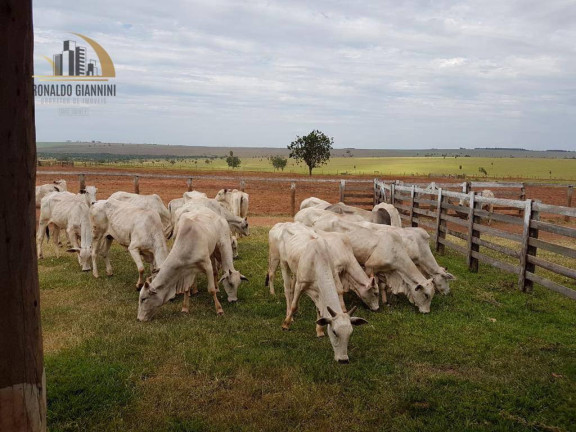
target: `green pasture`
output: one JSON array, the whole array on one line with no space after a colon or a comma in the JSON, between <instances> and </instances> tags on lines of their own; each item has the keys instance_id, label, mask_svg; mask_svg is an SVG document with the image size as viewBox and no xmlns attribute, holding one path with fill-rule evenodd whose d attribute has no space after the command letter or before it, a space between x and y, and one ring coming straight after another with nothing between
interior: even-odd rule
<instances>
[{"instance_id":1,"label":"green pasture","mask_svg":"<svg viewBox=\"0 0 576 432\"><path fill-rule=\"evenodd\" d=\"M325 165L313 170L313 175L361 175L402 177L407 176L463 175L467 178L490 178L507 179L516 178L552 181L576 179L576 159L519 158L417 157L392 157L386 158L370 157L366 158L354 157L333 158ZM221 170L226 171L231 170L223 159L211 159L207 164L206 159L170 159L159 159L135 160L116 162L108 162L102 165L114 167L143 168L168 168L178 170ZM267 158L251 157L253 158L241 158L241 166L234 171L274 172L273 167ZM297 164L290 158L284 173L308 174L307 167L303 164ZM479 168L484 168L488 174L481 174Z\"/></svg>"},{"instance_id":2,"label":"green pasture","mask_svg":"<svg viewBox=\"0 0 576 432\"><path fill-rule=\"evenodd\" d=\"M576 302L537 286L532 295L516 291L516 277L483 265L479 274L468 273L463 257L450 253L437 259L458 277L449 296L435 296L430 315L419 314L405 298L395 298L378 312L367 311L354 296L346 297L348 305L359 305L357 315L366 318L370 324L356 328L349 344L350 365L336 364L328 338L316 339L314 329L315 311L309 299L305 298L290 332L280 330L286 307L280 286L274 298L263 285L267 266L267 228L254 228L250 236L240 240L240 258L234 265L251 280L240 287L238 304L228 304L221 292L225 316L217 317L202 279L199 294L192 298L190 315L180 314L181 298L164 306L154 321L145 324L137 321L136 267L125 250L115 245L110 252L115 276L94 279L90 273L82 273L76 260L64 251L58 259L52 246L45 248L45 258L39 262L48 405L48 426L50 431L481 431L570 431L576 423Z\"/></svg>"}]
</instances>

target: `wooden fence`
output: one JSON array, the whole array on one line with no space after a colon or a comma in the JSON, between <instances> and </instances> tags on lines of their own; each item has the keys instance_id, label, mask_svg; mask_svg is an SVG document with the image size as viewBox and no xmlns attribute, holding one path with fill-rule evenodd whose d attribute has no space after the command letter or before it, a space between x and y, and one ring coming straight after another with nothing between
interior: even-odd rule
<instances>
[{"instance_id":1,"label":"wooden fence","mask_svg":"<svg viewBox=\"0 0 576 432\"><path fill-rule=\"evenodd\" d=\"M437 184L437 189L427 189L414 185L409 186L374 180L374 202L389 202L398 209L407 226L420 226L430 231L437 251L443 253L446 247L466 255L469 270L477 273L479 262L483 262L518 276L518 287L523 291L532 291L534 282L576 300L576 290L561 284L537 273L538 268L576 281L576 269L537 256L537 251L542 250L552 254L550 259L561 257L576 260L576 248L571 244L567 246L556 244L539 238L539 233L544 232L571 243L576 237L576 228L542 221L540 217L542 213L557 215L562 215L566 218L576 218L576 208L548 205L531 199L519 200L483 197L473 190L466 193L446 190ZM519 210L514 214L504 214L489 210L491 206ZM492 237L511 241L513 246L499 244L491 240ZM457 244L447 239L447 235L463 240L466 245ZM502 229L488 225L486 221L496 221ZM481 247L492 251L489 255L480 251ZM509 259L494 257L503 255Z\"/></svg>"}]
</instances>

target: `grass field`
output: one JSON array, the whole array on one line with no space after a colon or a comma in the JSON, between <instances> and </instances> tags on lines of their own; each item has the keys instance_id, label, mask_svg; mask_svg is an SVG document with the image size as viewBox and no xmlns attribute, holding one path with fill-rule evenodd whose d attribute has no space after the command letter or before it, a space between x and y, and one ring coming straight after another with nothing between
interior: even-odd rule
<instances>
[{"instance_id":1,"label":"grass field","mask_svg":"<svg viewBox=\"0 0 576 432\"><path fill-rule=\"evenodd\" d=\"M551 180L576 180L576 159L498 158L465 158L417 157L363 158L359 157L347 158L340 157L331 159L328 164L314 170L312 174L337 175L411 176L446 175L464 175L468 177L489 178L515 178ZM102 164L103 166L141 169L146 167L155 168L168 168L178 170L231 170L223 159L213 159L209 164L203 159L150 159L144 161L136 160ZM234 170L269 172L275 171L267 158L241 158L241 167ZM297 165L293 160L289 160L284 172L289 173L308 174L307 167L302 164ZM487 177L479 172L480 166L488 172Z\"/></svg>"},{"instance_id":2,"label":"grass field","mask_svg":"<svg viewBox=\"0 0 576 432\"><path fill-rule=\"evenodd\" d=\"M371 324L356 328L349 345L350 365L335 364L328 338L316 339L314 329L315 311L307 298L290 332L279 329L285 312L283 294L271 297L262 285L267 265L267 228L256 228L240 244L241 259L234 265L251 280L240 287L238 304L224 304L225 316L217 317L203 282L198 296L192 298L190 315L180 315L180 300L165 305L152 323L140 323L136 321L137 295L134 288L137 272L127 252L116 246L111 250L115 276L96 280L88 273L81 273L75 259L68 255L56 259L50 247L44 252L47 257L39 263L48 399L48 425L51 431L252 431L256 430L365 431L383 430L398 431L433 430L572 431L576 422L576 302L538 287L531 296L516 291L516 278L484 265L478 274L468 273L463 257L450 254L437 259L458 277L449 296L435 296L430 315L421 315L403 298L394 299L393 305L373 314L362 307L356 298L349 297L347 303L360 305L358 313Z\"/></svg>"}]
</instances>

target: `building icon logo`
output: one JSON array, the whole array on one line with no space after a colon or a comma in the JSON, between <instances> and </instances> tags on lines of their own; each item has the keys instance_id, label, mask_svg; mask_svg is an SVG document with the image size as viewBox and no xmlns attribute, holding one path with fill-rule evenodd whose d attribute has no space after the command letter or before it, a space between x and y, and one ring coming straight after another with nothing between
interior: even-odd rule
<instances>
[{"instance_id":1,"label":"building icon logo","mask_svg":"<svg viewBox=\"0 0 576 432\"><path fill-rule=\"evenodd\" d=\"M88 52L86 46L82 46L75 40L64 40L62 52L54 54L52 58L43 56L50 64L54 75L34 75L41 81L107 81L111 78L115 78L115 70L114 65L109 55L103 47L91 38L77 33L72 33L86 42L92 49L98 59L88 58Z\"/></svg>"}]
</instances>

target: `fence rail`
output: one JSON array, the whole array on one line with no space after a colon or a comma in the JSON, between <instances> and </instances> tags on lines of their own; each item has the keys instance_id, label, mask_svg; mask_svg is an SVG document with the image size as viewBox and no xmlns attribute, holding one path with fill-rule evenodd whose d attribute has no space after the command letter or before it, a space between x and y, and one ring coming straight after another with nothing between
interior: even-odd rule
<instances>
[{"instance_id":1,"label":"fence rail","mask_svg":"<svg viewBox=\"0 0 576 432\"><path fill-rule=\"evenodd\" d=\"M532 291L534 282L576 300L576 290L536 273L538 268L576 282L576 269L549 260L560 257L576 260L576 249L571 240L576 238L576 228L539 220L542 213L564 216L568 221L576 216L576 208L545 204L531 199L517 200L481 196L471 188L494 188L495 182L477 182L457 184L437 184L433 187L424 188L417 185L405 185L374 180L374 203L387 202L395 206L408 226L422 227L431 232L437 252L444 253L446 247L466 255L469 271L477 272L479 262L483 262L518 276L518 288L525 292ZM548 233L570 242L569 246L557 244L539 237L540 232ZM516 210L514 215L493 212L493 206ZM547 260L537 256L538 250L545 251L553 257ZM447 239L447 235L463 240L467 245L458 244ZM505 239L513 245L497 244L493 239ZM504 229L491 226L491 220L504 224ZM445 190L443 186L461 188L464 192ZM525 183L507 183L505 187L519 187ZM494 256L491 252L506 256L506 260ZM490 252L480 251L481 246ZM513 232L521 227L521 233Z\"/></svg>"}]
</instances>

